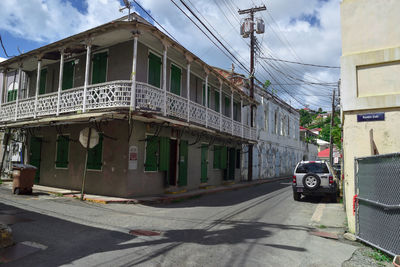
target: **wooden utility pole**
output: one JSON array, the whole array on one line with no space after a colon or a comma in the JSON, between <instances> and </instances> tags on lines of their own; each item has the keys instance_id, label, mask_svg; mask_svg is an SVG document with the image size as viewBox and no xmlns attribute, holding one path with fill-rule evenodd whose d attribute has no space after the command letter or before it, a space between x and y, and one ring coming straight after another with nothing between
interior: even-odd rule
<instances>
[{"instance_id":1,"label":"wooden utility pole","mask_svg":"<svg viewBox=\"0 0 400 267\"><path fill-rule=\"evenodd\" d=\"M265 4L264 6L247 9L243 10L240 10L237 12L241 15L246 14L250 14L250 18L252 25L251 24L250 41L250 96L253 100L254 98L254 52L255 48L254 23L254 13L266 10ZM252 166L253 168L253 144L249 144L248 155L248 180L251 181L253 177ZM254 128L254 106L252 103L250 106L250 126Z\"/></svg>"},{"instance_id":2,"label":"wooden utility pole","mask_svg":"<svg viewBox=\"0 0 400 267\"><path fill-rule=\"evenodd\" d=\"M330 136L330 146L329 157L329 161L332 167L333 163L333 157L332 159L333 153L333 137L332 133L334 125L335 106L335 88L333 91L332 106L331 119Z\"/></svg>"}]
</instances>

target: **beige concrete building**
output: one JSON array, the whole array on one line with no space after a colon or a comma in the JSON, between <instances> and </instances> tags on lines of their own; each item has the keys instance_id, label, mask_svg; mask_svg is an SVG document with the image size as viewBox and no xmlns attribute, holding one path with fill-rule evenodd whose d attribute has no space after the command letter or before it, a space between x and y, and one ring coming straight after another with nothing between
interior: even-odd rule
<instances>
[{"instance_id":1,"label":"beige concrete building","mask_svg":"<svg viewBox=\"0 0 400 267\"><path fill-rule=\"evenodd\" d=\"M342 43L341 74L341 102L343 130L344 170L344 181L348 224L351 231L355 232L355 218L353 214L353 198L355 194L354 173L354 157L370 156L375 153L383 154L396 152L400 152L400 140L399 136L400 120L400 29L399 25L400 19L400 0L344 0L341 5Z\"/></svg>"}]
</instances>

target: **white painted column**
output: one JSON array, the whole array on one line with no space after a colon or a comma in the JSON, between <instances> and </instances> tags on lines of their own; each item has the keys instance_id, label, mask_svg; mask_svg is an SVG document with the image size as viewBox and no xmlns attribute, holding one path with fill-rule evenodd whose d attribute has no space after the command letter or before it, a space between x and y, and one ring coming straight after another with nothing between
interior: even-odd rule
<instances>
[{"instance_id":1,"label":"white painted column","mask_svg":"<svg viewBox=\"0 0 400 267\"><path fill-rule=\"evenodd\" d=\"M3 69L2 72L2 84L0 86L1 86L0 97L0 109L3 103L3 100L4 92L6 89L6 79L7 69Z\"/></svg>"},{"instance_id":2,"label":"white painted column","mask_svg":"<svg viewBox=\"0 0 400 267\"><path fill-rule=\"evenodd\" d=\"M187 96L187 122L191 121L190 120L190 71L191 65L189 60L187 63L187 78L186 82Z\"/></svg>"},{"instance_id":3,"label":"white painted column","mask_svg":"<svg viewBox=\"0 0 400 267\"><path fill-rule=\"evenodd\" d=\"M205 79L205 86L204 91L205 89L204 95L205 99L204 104L205 102L206 118L206 127L208 127L208 78L209 74L207 72Z\"/></svg>"},{"instance_id":4,"label":"white painted column","mask_svg":"<svg viewBox=\"0 0 400 267\"><path fill-rule=\"evenodd\" d=\"M219 98L219 111L220 121L219 119L220 123L220 133L222 130L222 96L223 98L222 91L223 84L222 80L220 80L220 84L219 93L220 97Z\"/></svg>"},{"instance_id":5,"label":"white painted column","mask_svg":"<svg viewBox=\"0 0 400 267\"><path fill-rule=\"evenodd\" d=\"M241 130L241 136L243 139L244 135L244 129L243 125L244 127L243 120L243 99L241 96L240 105L240 114Z\"/></svg>"},{"instance_id":6,"label":"white painted column","mask_svg":"<svg viewBox=\"0 0 400 267\"><path fill-rule=\"evenodd\" d=\"M19 101L19 97L21 90L20 91L22 79L22 63L19 67L18 72L18 85L16 99L15 113L15 117L14 119L16 122L17 118L18 112ZM13 86L14 87L13 90L15 90L15 82Z\"/></svg>"},{"instance_id":7,"label":"white painted column","mask_svg":"<svg viewBox=\"0 0 400 267\"><path fill-rule=\"evenodd\" d=\"M231 87L231 102L230 100L231 104L231 134L233 135L234 130L233 123L234 122L233 115L233 110L234 112L233 105L233 90Z\"/></svg>"},{"instance_id":8,"label":"white painted column","mask_svg":"<svg viewBox=\"0 0 400 267\"><path fill-rule=\"evenodd\" d=\"M133 55L132 66L131 81L132 79L131 88L131 95L130 108L131 110L135 110L136 108L136 80L137 60L137 50L138 38L138 34L135 34L134 36Z\"/></svg>"},{"instance_id":9,"label":"white painted column","mask_svg":"<svg viewBox=\"0 0 400 267\"><path fill-rule=\"evenodd\" d=\"M85 73L84 88L83 97L83 101L82 112L86 112L87 93L87 88L89 84L89 76L91 61L91 41L87 41L86 46L86 54Z\"/></svg>"},{"instance_id":10,"label":"white painted column","mask_svg":"<svg viewBox=\"0 0 400 267\"><path fill-rule=\"evenodd\" d=\"M41 66L41 62L42 62L41 58L38 59L37 72L36 87L35 96L34 113L34 118L36 118L37 114L38 97L39 93L40 82Z\"/></svg>"},{"instance_id":11,"label":"white painted column","mask_svg":"<svg viewBox=\"0 0 400 267\"><path fill-rule=\"evenodd\" d=\"M163 69L162 80L162 88L164 92L164 104L163 115L166 116L167 114L167 76L166 78L167 72L167 51L168 47L165 43L164 45L163 56L163 61L162 65Z\"/></svg>"},{"instance_id":12,"label":"white painted column","mask_svg":"<svg viewBox=\"0 0 400 267\"><path fill-rule=\"evenodd\" d=\"M57 116L59 115L60 107L61 94L62 88L63 73L64 61L64 49L61 49L60 52L61 56L60 61L60 65L59 70L60 68L59 75L58 93L57 100L57 110L56 114Z\"/></svg>"}]
</instances>

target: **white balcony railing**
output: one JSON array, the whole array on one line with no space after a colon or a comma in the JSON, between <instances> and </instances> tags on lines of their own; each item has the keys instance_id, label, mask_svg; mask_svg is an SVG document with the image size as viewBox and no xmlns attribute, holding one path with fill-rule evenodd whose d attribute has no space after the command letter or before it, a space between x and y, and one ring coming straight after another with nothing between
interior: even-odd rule
<instances>
[{"instance_id":1,"label":"white balcony railing","mask_svg":"<svg viewBox=\"0 0 400 267\"><path fill-rule=\"evenodd\" d=\"M136 109L145 112L157 112L161 113L165 110L168 116L174 117L186 121L189 114L189 122L237 136L250 140L257 140L257 133L255 129L236 121L204 106L177 95L170 92L166 93L162 90L153 86L144 83L136 82ZM62 91L59 99L57 92L41 95L38 96L37 103L34 97L18 100L18 107L15 101L1 104L0 115L0 123L6 123L33 118L38 118L46 116L57 116L57 106L60 114L83 111L84 86L71 89ZM113 81L104 83L88 86L86 96L86 105L85 110L90 110L114 108L130 108L132 81Z\"/></svg>"}]
</instances>

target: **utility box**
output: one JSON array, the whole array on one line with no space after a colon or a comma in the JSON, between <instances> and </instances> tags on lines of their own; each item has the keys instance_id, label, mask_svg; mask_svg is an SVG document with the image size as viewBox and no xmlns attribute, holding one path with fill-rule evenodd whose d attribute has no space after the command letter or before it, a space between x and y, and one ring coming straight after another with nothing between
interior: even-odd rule
<instances>
[{"instance_id":1,"label":"utility box","mask_svg":"<svg viewBox=\"0 0 400 267\"><path fill-rule=\"evenodd\" d=\"M262 18L257 18L256 21L256 33L259 34L263 34L265 31L265 24Z\"/></svg>"},{"instance_id":2,"label":"utility box","mask_svg":"<svg viewBox=\"0 0 400 267\"><path fill-rule=\"evenodd\" d=\"M243 38L248 38L253 30L253 23L251 19L249 18L245 18L247 19L244 19L241 25L240 32Z\"/></svg>"},{"instance_id":3,"label":"utility box","mask_svg":"<svg viewBox=\"0 0 400 267\"><path fill-rule=\"evenodd\" d=\"M31 194L32 192L32 188L34 184L34 180L37 168L34 166L26 164L14 164L13 167L12 175L13 179L13 193L18 195L21 194Z\"/></svg>"}]
</instances>

